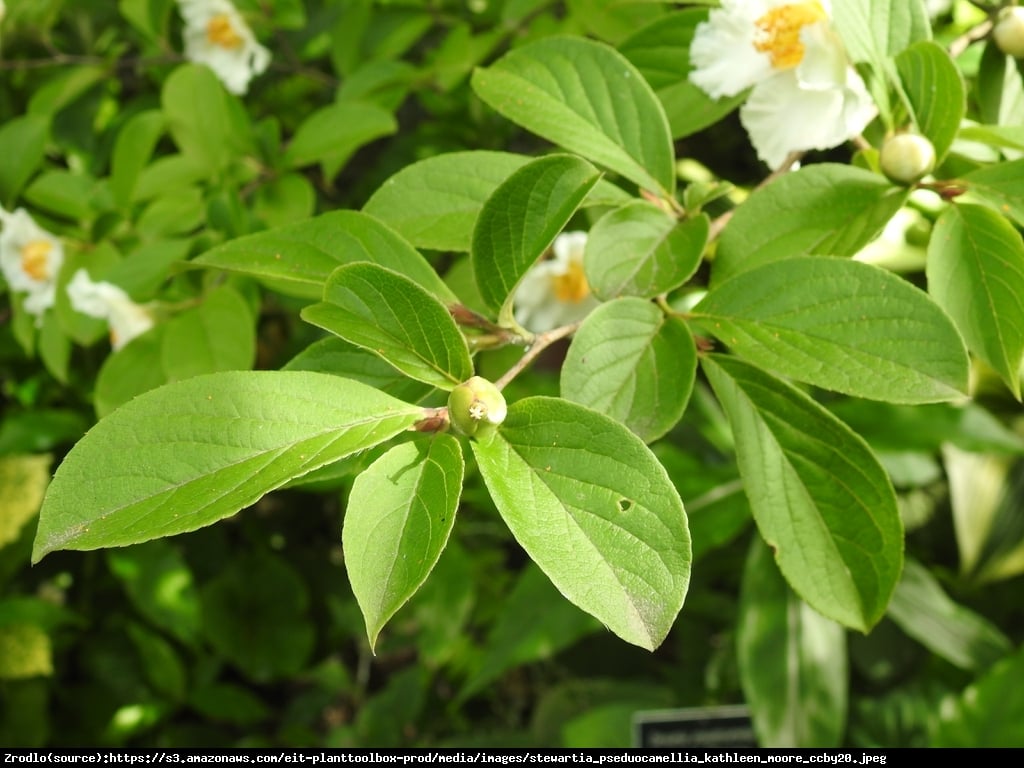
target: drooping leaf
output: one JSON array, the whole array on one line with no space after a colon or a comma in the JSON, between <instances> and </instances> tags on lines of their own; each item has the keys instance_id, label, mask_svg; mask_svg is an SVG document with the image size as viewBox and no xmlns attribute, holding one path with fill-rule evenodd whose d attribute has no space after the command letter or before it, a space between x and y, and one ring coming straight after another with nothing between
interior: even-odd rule
<instances>
[{"instance_id":1,"label":"drooping leaf","mask_svg":"<svg viewBox=\"0 0 1024 768\"><path fill-rule=\"evenodd\" d=\"M703 8L691 8L668 14L635 32L618 46L619 52L632 62L655 91L666 113L673 139L683 138L712 125L739 106L746 96L746 92L722 99L713 99L688 79L691 68L689 53L697 25L708 20L708 10Z\"/></svg>"},{"instance_id":2,"label":"drooping leaf","mask_svg":"<svg viewBox=\"0 0 1024 768\"><path fill-rule=\"evenodd\" d=\"M663 468L642 441L617 422L581 406L556 398L534 397L513 403L499 432L488 442L470 442L485 484L517 541L569 600L604 623L613 632L626 641L652 651L663 641L683 603L689 580L690 542L683 505Z\"/></svg>"},{"instance_id":3,"label":"drooping leaf","mask_svg":"<svg viewBox=\"0 0 1024 768\"><path fill-rule=\"evenodd\" d=\"M862 262L818 257L804 257L775 262L740 273L714 286L692 313L706 329L741 356L762 367L811 384L860 397L907 403L933 402L961 397L967 388L968 360L959 334L946 315L926 294L893 274Z\"/></svg>"},{"instance_id":4,"label":"drooping leaf","mask_svg":"<svg viewBox=\"0 0 1024 768\"><path fill-rule=\"evenodd\" d=\"M703 214L682 222L651 203L637 200L611 211L595 223L588 236L584 266L588 282L596 296L605 300L621 295L651 298L679 287L695 272L701 261L709 231L709 219Z\"/></svg>"},{"instance_id":5,"label":"drooping leaf","mask_svg":"<svg viewBox=\"0 0 1024 768\"><path fill-rule=\"evenodd\" d=\"M738 462L751 508L763 538L773 550L780 569L793 589L818 612L852 628L868 631L882 616L901 573L903 534L895 496L887 475L863 440L827 411L795 388L734 357L710 354L702 359L703 368L730 421L735 436Z\"/></svg>"},{"instance_id":6,"label":"drooping leaf","mask_svg":"<svg viewBox=\"0 0 1024 768\"><path fill-rule=\"evenodd\" d=\"M675 184L674 153L667 120L657 97L635 67L619 53L604 44L580 38L550 37L514 49L489 67L475 71L472 78L473 91L497 111L532 132L613 171L656 194L671 195Z\"/></svg>"},{"instance_id":7,"label":"drooping leaf","mask_svg":"<svg viewBox=\"0 0 1024 768\"><path fill-rule=\"evenodd\" d=\"M282 292L306 298L320 298L327 279L338 266L361 261L370 262L401 273L444 301L455 301L454 296L425 259L407 242L373 217L359 212L342 210L323 214L310 220L234 239L212 249L193 260L193 264L247 274L266 280Z\"/></svg>"},{"instance_id":8,"label":"drooping leaf","mask_svg":"<svg viewBox=\"0 0 1024 768\"><path fill-rule=\"evenodd\" d=\"M527 156L511 153L482 151L457 152L434 156L405 167L386 181L370 198L363 210L391 227L416 247L448 251L470 251L474 223L483 205L498 186L530 160ZM603 180L589 191L582 206L622 204L632 199L626 192Z\"/></svg>"},{"instance_id":9,"label":"drooping leaf","mask_svg":"<svg viewBox=\"0 0 1024 768\"><path fill-rule=\"evenodd\" d=\"M781 259L807 254L841 256L853 255L877 236L889 220L903 205L909 193L905 188L895 187L880 175L851 166L824 163L809 166L783 176L756 191L736 210L721 235L712 273L715 283L748 269Z\"/></svg>"},{"instance_id":10,"label":"drooping leaf","mask_svg":"<svg viewBox=\"0 0 1024 768\"><path fill-rule=\"evenodd\" d=\"M566 356L561 375L561 395L567 399L584 405L623 423L647 443L662 436L679 421L688 402L696 371L696 350L692 335L678 318L667 317L655 304L635 298L625 298L601 305L588 316L576 334Z\"/></svg>"},{"instance_id":11,"label":"drooping leaf","mask_svg":"<svg viewBox=\"0 0 1024 768\"><path fill-rule=\"evenodd\" d=\"M917 120L919 131L930 140L935 150L937 162L941 163L956 136L966 109L966 91L962 77L956 65L945 48L931 41L921 41L902 51L895 59L896 67Z\"/></svg>"},{"instance_id":12,"label":"drooping leaf","mask_svg":"<svg viewBox=\"0 0 1024 768\"><path fill-rule=\"evenodd\" d=\"M493 192L480 212L473 234L471 258L475 277L481 296L493 311L510 314L511 302L516 285L564 227L599 177L599 171L585 161L568 155L551 155L534 160L514 173Z\"/></svg>"},{"instance_id":13,"label":"drooping leaf","mask_svg":"<svg viewBox=\"0 0 1024 768\"><path fill-rule=\"evenodd\" d=\"M466 341L446 307L424 289L401 274L369 263L358 263L340 267L331 275L324 290L324 301L303 309L301 315L304 319L380 356L408 376L443 389L450 389L473 375L473 367Z\"/></svg>"},{"instance_id":14,"label":"drooping leaf","mask_svg":"<svg viewBox=\"0 0 1024 768\"><path fill-rule=\"evenodd\" d=\"M845 631L840 625L824 617L793 594L772 561L769 547L755 539L750 549L744 571L737 631L737 654L744 693L749 704L760 746L778 748L836 747L840 742L845 728L848 689L848 676Z\"/></svg>"},{"instance_id":15,"label":"drooping leaf","mask_svg":"<svg viewBox=\"0 0 1024 768\"><path fill-rule=\"evenodd\" d=\"M345 456L372 447L416 423L422 411L357 382L330 375L301 372L242 371L218 373L180 381L143 394L106 417L73 448L58 469L41 510L33 557L36 561L56 549L91 549L136 543L200 528L237 512L289 480Z\"/></svg>"},{"instance_id":16,"label":"drooping leaf","mask_svg":"<svg viewBox=\"0 0 1024 768\"><path fill-rule=\"evenodd\" d=\"M460 444L454 437L441 434L431 439L404 443L392 448L355 479L346 509L342 538L346 566L353 591L364 617L371 650L382 628L426 580L446 545L453 526L462 485L464 465Z\"/></svg>"},{"instance_id":17,"label":"drooping leaf","mask_svg":"<svg viewBox=\"0 0 1024 768\"><path fill-rule=\"evenodd\" d=\"M889 605L888 614L906 633L940 656L961 668L981 671L1011 651L1010 642L1002 632L983 617L950 599L936 578L918 562L908 558L905 564L903 575Z\"/></svg>"},{"instance_id":18,"label":"drooping leaf","mask_svg":"<svg viewBox=\"0 0 1024 768\"><path fill-rule=\"evenodd\" d=\"M1021 399L1020 370L1024 354L1024 243L1020 234L1006 219L987 207L959 203L947 208L938 219L929 242L927 272L929 293L951 316L971 351L994 368L1017 399Z\"/></svg>"}]
</instances>

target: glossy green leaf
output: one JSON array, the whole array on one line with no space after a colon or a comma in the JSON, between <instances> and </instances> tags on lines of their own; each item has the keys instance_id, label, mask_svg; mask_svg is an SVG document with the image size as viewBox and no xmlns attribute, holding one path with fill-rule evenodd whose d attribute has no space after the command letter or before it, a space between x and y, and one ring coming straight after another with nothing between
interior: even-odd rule
<instances>
[{"instance_id":1,"label":"glossy green leaf","mask_svg":"<svg viewBox=\"0 0 1024 768\"><path fill-rule=\"evenodd\" d=\"M856 167L832 164L810 165L783 176L756 191L737 209L721 235L712 273L715 282L772 261L807 254L841 256L851 256L878 236L891 217L901 208L909 193L907 189L895 187L880 175Z\"/></svg>"},{"instance_id":2,"label":"glossy green leaf","mask_svg":"<svg viewBox=\"0 0 1024 768\"><path fill-rule=\"evenodd\" d=\"M703 368L733 427L740 470L754 517L782 572L793 589L818 612L852 628L867 631L881 618L901 572L903 547L902 526L889 478L863 440L804 393L733 357L710 354L702 359Z\"/></svg>"},{"instance_id":3,"label":"glossy green leaf","mask_svg":"<svg viewBox=\"0 0 1024 768\"><path fill-rule=\"evenodd\" d=\"M528 270L542 255L565 226L586 195L599 179L599 171L585 161L568 155L550 155L530 162L514 173L493 192L481 210L473 234L471 257L476 282L482 298L493 311L511 314L511 302L516 286Z\"/></svg>"},{"instance_id":4,"label":"glossy green leaf","mask_svg":"<svg viewBox=\"0 0 1024 768\"><path fill-rule=\"evenodd\" d=\"M226 91L211 69L203 65L186 63L174 70L165 80L161 96L161 104L169 132L182 153L203 167L208 174L220 171L235 158L252 151L251 130L248 116L238 99Z\"/></svg>"},{"instance_id":5,"label":"glossy green leaf","mask_svg":"<svg viewBox=\"0 0 1024 768\"><path fill-rule=\"evenodd\" d=\"M166 124L163 113L157 110L148 110L133 115L118 133L111 158L110 189L118 205L125 208L132 202L136 184L140 174L150 159L157 142L165 130Z\"/></svg>"},{"instance_id":6,"label":"glossy green leaf","mask_svg":"<svg viewBox=\"0 0 1024 768\"><path fill-rule=\"evenodd\" d=\"M391 227L417 247L448 251L469 252L471 245L473 229L481 208L498 186L532 159L524 155L491 151L452 152L427 158L404 168L386 181L370 198L363 210ZM602 179L589 193L581 205L620 205L632 199L625 191Z\"/></svg>"},{"instance_id":7,"label":"glossy green leaf","mask_svg":"<svg viewBox=\"0 0 1024 768\"><path fill-rule=\"evenodd\" d=\"M816 257L802 257L777 262L747 271L716 285L697 306L693 314L707 330L741 356L762 367L817 386L857 396L893 402L920 403L960 398L967 388L968 360L958 333L946 315L923 292L889 272L860 262Z\"/></svg>"},{"instance_id":8,"label":"glossy green leaf","mask_svg":"<svg viewBox=\"0 0 1024 768\"><path fill-rule=\"evenodd\" d=\"M574 337L561 371L561 395L567 399L593 409L623 423L647 443L662 436L679 421L688 402L696 372L696 350L692 336L684 323L676 318L668 317L653 303L634 298L626 298L601 305L588 316Z\"/></svg>"},{"instance_id":9,"label":"glossy green leaf","mask_svg":"<svg viewBox=\"0 0 1024 768\"><path fill-rule=\"evenodd\" d=\"M691 70L689 51L697 25L707 20L708 10L701 8L691 8L668 14L635 32L618 46L619 52L632 62L655 91L665 111L673 138L678 139L691 135L717 122L740 105L746 96L746 91L729 98L713 99L687 78Z\"/></svg>"},{"instance_id":10,"label":"glossy green leaf","mask_svg":"<svg viewBox=\"0 0 1024 768\"><path fill-rule=\"evenodd\" d=\"M744 570L737 631L737 652L741 681L761 748L834 747L840 744L845 729L848 688L846 637L843 627L824 617L793 594L772 561L770 549L761 541L756 539L750 548Z\"/></svg>"},{"instance_id":11,"label":"glossy green leaf","mask_svg":"<svg viewBox=\"0 0 1024 768\"><path fill-rule=\"evenodd\" d=\"M353 591L364 617L371 650L382 628L422 585L439 559L451 532L462 486L464 463L459 440L443 434L430 439L405 443L392 448L356 478L347 503L342 538L346 566Z\"/></svg>"},{"instance_id":12,"label":"glossy green leaf","mask_svg":"<svg viewBox=\"0 0 1024 768\"><path fill-rule=\"evenodd\" d=\"M193 264L247 274L269 281L281 292L307 298L321 298L326 280L337 267L359 261L370 262L401 273L444 301L455 301L454 296L425 259L407 242L381 222L363 213L343 210L323 214L311 220L235 239L214 248L193 260Z\"/></svg>"},{"instance_id":13,"label":"glossy green leaf","mask_svg":"<svg viewBox=\"0 0 1024 768\"><path fill-rule=\"evenodd\" d=\"M1020 692L1021 679L1024 674L1024 646L1020 646L1013 654L994 666L963 690L961 695L940 709L929 746L962 748L969 747L997 748L1002 747L1024 747L1024 737L1020 725L1024 720L1024 699Z\"/></svg>"},{"instance_id":14,"label":"glossy green leaf","mask_svg":"<svg viewBox=\"0 0 1024 768\"><path fill-rule=\"evenodd\" d=\"M922 41L911 46L896 56L895 63L905 92L912 106L920 132L930 140L935 150L937 162L941 163L957 135L966 110L966 89L960 72L945 48L931 41Z\"/></svg>"},{"instance_id":15,"label":"glossy green leaf","mask_svg":"<svg viewBox=\"0 0 1024 768\"><path fill-rule=\"evenodd\" d=\"M709 231L709 219L703 214L682 222L651 203L637 200L609 212L594 225L588 236L584 266L588 282L595 294L604 301L622 295L651 298L679 287L695 272L701 262Z\"/></svg>"},{"instance_id":16,"label":"glossy green leaf","mask_svg":"<svg viewBox=\"0 0 1024 768\"><path fill-rule=\"evenodd\" d=\"M982 167L963 176L961 180L965 183L967 191L966 199L984 204L1009 217L1019 226L1024 227L1024 159L1009 161Z\"/></svg>"},{"instance_id":17,"label":"glossy green leaf","mask_svg":"<svg viewBox=\"0 0 1024 768\"><path fill-rule=\"evenodd\" d=\"M688 587L691 555L690 541L683 504L665 472L644 443L623 426L584 407L556 398L534 397L513 403L499 432L489 442L471 441L481 474L505 522L521 546L569 600L604 623L616 636L651 651L664 640L682 605Z\"/></svg>"},{"instance_id":18,"label":"glossy green leaf","mask_svg":"<svg viewBox=\"0 0 1024 768\"><path fill-rule=\"evenodd\" d=\"M326 175L331 179L356 150L374 140L394 133L397 129L397 123L392 113L372 104L354 101L336 103L313 112L300 123L291 141L284 152L283 163L290 168L296 168L316 163L325 163L333 172Z\"/></svg>"},{"instance_id":19,"label":"glossy green leaf","mask_svg":"<svg viewBox=\"0 0 1024 768\"><path fill-rule=\"evenodd\" d=\"M981 671L1011 651L1010 641L993 625L983 617L950 599L938 581L929 571L916 561L908 559L905 564L903 575L889 605L888 614L906 633L940 656L960 668Z\"/></svg>"},{"instance_id":20,"label":"glossy green leaf","mask_svg":"<svg viewBox=\"0 0 1024 768\"><path fill-rule=\"evenodd\" d=\"M400 274L369 263L357 263L338 268L330 277L324 291L324 301L303 309L301 315L304 319L378 355L412 378L448 390L472 376L473 366L465 339L445 306L418 285Z\"/></svg>"},{"instance_id":21,"label":"glossy green leaf","mask_svg":"<svg viewBox=\"0 0 1024 768\"><path fill-rule=\"evenodd\" d=\"M0 154L0 204L11 207L22 188L43 161L49 133L50 120L43 115L23 115L5 121L0 127L0 146L3 150Z\"/></svg>"},{"instance_id":22,"label":"glossy green leaf","mask_svg":"<svg viewBox=\"0 0 1024 768\"><path fill-rule=\"evenodd\" d=\"M1020 370L1024 354L1024 243L1019 232L1003 217L987 207L961 204L947 208L936 223L928 248L927 278L929 292L953 319L971 351L994 368L1017 399L1021 399Z\"/></svg>"},{"instance_id":23,"label":"glossy green leaf","mask_svg":"<svg viewBox=\"0 0 1024 768\"><path fill-rule=\"evenodd\" d=\"M657 97L635 67L619 53L604 44L579 38L551 37L516 48L486 69L477 69L471 80L476 94L497 111L532 132L617 173L648 190L664 195L672 194L675 184L674 154L668 123Z\"/></svg>"},{"instance_id":24,"label":"glossy green leaf","mask_svg":"<svg viewBox=\"0 0 1024 768\"><path fill-rule=\"evenodd\" d=\"M102 420L67 455L52 481L41 512L33 556L37 560L57 549L92 549L130 544L193 530L231 515L290 480L326 464L378 444L413 425L421 416L421 410L353 381L334 376L304 372L245 371L216 373L170 384L137 397Z\"/></svg>"}]
</instances>

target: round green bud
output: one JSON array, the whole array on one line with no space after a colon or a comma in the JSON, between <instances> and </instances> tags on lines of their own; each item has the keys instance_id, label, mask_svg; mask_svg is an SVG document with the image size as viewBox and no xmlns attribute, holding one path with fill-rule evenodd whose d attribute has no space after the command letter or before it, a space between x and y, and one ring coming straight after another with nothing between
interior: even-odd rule
<instances>
[{"instance_id":1,"label":"round green bud","mask_svg":"<svg viewBox=\"0 0 1024 768\"><path fill-rule=\"evenodd\" d=\"M503 395L492 383L481 377L474 376L456 387L451 391L448 401L448 413L450 422L458 432L471 437L486 437L493 433L497 426L503 422L507 414L507 406Z\"/></svg>"},{"instance_id":2,"label":"round green bud","mask_svg":"<svg viewBox=\"0 0 1024 768\"><path fill-rule=\"evenodd\" d=\"M1024 7L1014 6L1003 8L1000 12L992 34L998 48L1005 54L1015 58L1024 58Z\"/></svg>"},{"instance_id":3,"label":"round green bud","mask_svg":"<svg viewBox=\"0 0 1024 768\"><path fill-rule=\"evenodd\" d=\"M926 137L913 133L901 133L888 137L883 144L880 154L880 164L883 172L892 182L900 184L913 184L928 174L934 169L936 158L934 147Z\"/></svg>"}]
</instances>

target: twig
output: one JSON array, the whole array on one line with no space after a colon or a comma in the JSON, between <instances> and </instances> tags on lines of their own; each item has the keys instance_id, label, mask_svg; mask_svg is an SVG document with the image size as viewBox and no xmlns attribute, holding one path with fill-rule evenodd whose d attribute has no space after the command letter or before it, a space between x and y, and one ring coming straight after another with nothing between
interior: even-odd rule
<instances>
[{"instance_id":1,"label":"twig","mask_svg":"<svg viewBox=\"0 0 1024 768\"><path fill-rule=\"evenodd\" d=\"M495 382L495 386L499 391L503 389L537 357L542 352L553 343L574 333L581 324L578 322L536 335L533 343L520 359L499 379Z\"/></svg>"},{"instance_id":2,"label":"twig","mask_svg":"<svg viewBox=\"0 0 1024 768\"><path fill-rule=\"evenodd\" d=\"M951 57L956 58L961 54L973 43L986 37L991 32L993 25L992 19L989 18L964 33L952 41L949 46L949 53Z\"/></svg>"}]
</instances>

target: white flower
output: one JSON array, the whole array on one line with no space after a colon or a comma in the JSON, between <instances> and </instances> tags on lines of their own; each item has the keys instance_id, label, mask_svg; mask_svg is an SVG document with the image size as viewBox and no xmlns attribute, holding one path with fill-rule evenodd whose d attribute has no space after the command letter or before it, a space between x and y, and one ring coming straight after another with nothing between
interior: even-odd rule
<instances>
[{"instance_id":1,"label":"white flower","mask_svg":"<svg viewBox=\"0 0 1024 768\"><path fill-rule=\"evenodd\" d=\"M722 0L722 7L711 11L708 21L698 24L689 54L693 65L690 80L714 98L733 96L751 87L751 92L739 115L760 158L773 169L780 166L790 152L832 148L859 134L877 112L864 83L848 61L845 50L830 23L828 0Z\"/></svg>"},{"instance_id":2,"label":"white flower","mask_svg":"<svg viewBox=\"0 0 1024 768\"><path fill-rule=\"evenodd\" d=\"M116 351L133 339L152 328L154 324L153 316L143 307L133 302L125 291L119 287L108 282L94 282L85 269L78 269L67 286L67 292L73 308L77 311L90 316L109 321L112 348Z\"/></svg>"},{"instance_id":3,"label":"white flower","mask_svg":"<svg viewBox=\"0 0 1024 768\"><path fill-rule=\"evenodd\" d=\"M37 317L37 324L41 323L44 312L54 304L55 299L56 279L64 260L63 245L57 237L39 227L27 212L20 208L11 213L0 208L0 221L3 225L3 230L0 234L0 268L11 290L28 294L23 305L25 311Z\"/></svg>"},{"instance_id":4,"label":"white flower","mask_svg":"<svg viewBox=\"0 0 1024 768\"><path fill-rule=\"evenodd\" d=\"M229 0L178 0L180 12L185 22L184 36L185 56L192 61L208 66L232 93L240 95L246 93L251 78L265 71L270 61L270 52L257 42L252 32Z\"/></svg>"},{"instance_id":5,"label":"white flower","mask_svg":"<svg viewBox=\"0 0 1024 768\"><path fill-rule=\"evenodd\" d=\"M552 247L554 258L539 262L527 272L517 289L514 300L516 321L531 332L543 332L582 320L600 303L592 294L584 274L583 256L587 238L587 232L568 232L557 236Z\"/></svg>"}]
</instances>

